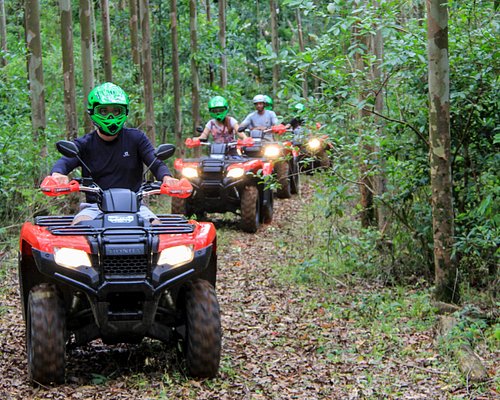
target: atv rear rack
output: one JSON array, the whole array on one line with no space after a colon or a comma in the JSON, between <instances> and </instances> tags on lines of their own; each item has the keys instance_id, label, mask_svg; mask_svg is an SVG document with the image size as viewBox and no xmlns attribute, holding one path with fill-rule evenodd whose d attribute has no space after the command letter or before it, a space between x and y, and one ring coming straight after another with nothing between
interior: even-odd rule
<instances>
[{"instance_id":1,"label":"atv rear rack","mask_svg":"<svg viewBox=\"0 0 500 400\"><path fill-rule=\"evenodd\" d=\"M192 233L194 230L194 225L189 223L187 219L182 216L166 214L157 216L162 223L157 225L152 225L148 227L139 227L127 228L123 227L111 228L94 227L82 225L71 225L74 216L41 216L35 218L35 224L41 226L47 227L51 234L64 236L87 235L98 235L105 231L112 231L115 235L130 229L141 230L155 235L164 234L181 234Z\"/></svg>"}]
</instances>

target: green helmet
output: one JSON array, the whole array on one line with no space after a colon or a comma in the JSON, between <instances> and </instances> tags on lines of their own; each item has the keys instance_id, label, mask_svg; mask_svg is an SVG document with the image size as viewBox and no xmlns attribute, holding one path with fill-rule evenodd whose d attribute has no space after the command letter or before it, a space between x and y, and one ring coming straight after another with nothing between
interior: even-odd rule
<instances>
[{"instance_id":1,"label":"green helmet","mask_svg":"<svg viewBox=\"0 0 500 400\"><path fill-rule=\"evenodd\" d=\"M273 100L270 96L266 95L264 95L265 101L265 106L264 108L271 111L273 110Z\"/></svg>"},{"instance_id":2,"label":"green helmet","mask_svg":"<svg viewBox=\"0 0 500 400\"><path fill-rule=\"evenodd\" d=\"M305 110L305 106L301 103L297 103L294 107L297 112L299 112L299 113L304 111Z\"/></svg>"},{"instance_id":3,"label":"green helmet","mask_svg":"<svg viewBox=\"0 0 500 400\"><path fill-rule=\"evenodd\" d=\"M89 93L87 110L90 117L94 124L99 128L100 132L108 136L114 136L123 128L128 114L129 98L125 91L118 86L109 82L107 82L96 87Z\"/></svg>"},{"instance_id":4,"label":"green helmet","mask_svg":"<svg viewBox=\"0 0 500 400\"><path fill-rule=\"evenodd\" d=\"M216 119L219 121L223 121L228 113L228 102L224 97L220 96L215 96L209 100L208 105L209 115L210 113L211 117Z\"/></svg>"}]
</instances>

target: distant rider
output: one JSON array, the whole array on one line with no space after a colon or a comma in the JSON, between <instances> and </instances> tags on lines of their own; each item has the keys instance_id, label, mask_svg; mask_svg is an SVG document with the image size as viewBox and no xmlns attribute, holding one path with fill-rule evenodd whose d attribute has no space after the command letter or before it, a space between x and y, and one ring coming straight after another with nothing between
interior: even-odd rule
<instances>
[{"instance_id":1,"label":"distant rider","mask_svg":"<svg viewBox=\"0 0 500 400\"><path fill-rule=\"evenodd\" d=\"M276 115L274 111L267 110L263 107L265 107L266 100L264 95L256 95L253 99L253 103L255 107L256 111L249 114L243 121L240 125L240 130L244 129L257 130L263 131L279 123ZM263 139L266 141L273 141L274 139L273 135L270 131L264 135Z\"/></svg>"},{"instance_id":2,"label":"distant rider","mask_svg":"<svg viewBox=\"0 0 500 400\"><path fill-rule=\"evenodd\" d=\"M151 170L157 179L170 186L178 184L178 180L172 177L168 168L161 160L154 161L154 148L144 132L137 129L124 127L129 110L129 97L123 89L113 83L107 82L96 87L89 93L88 98L87 112L97 129L79 138L74 141L79 149L81 159L88 167L90 171L83 167L77 158L63 156L56 162L51 171L52 177L60 184L67 184L69 180L67 175L77 167L82 167L82 177L91 177L102 190L113 188L123 188L137 191L141 186L143 179L143 165L152 165ZM102 211L98 208L96 196L91 193L86 193L87 203L82 203L80 207L81 211L76 215L73 224L81 221L94 219L102 215ZM142 204L139 213L146 221L158 223L154 213Z\"/></svg>"}]
</instances>

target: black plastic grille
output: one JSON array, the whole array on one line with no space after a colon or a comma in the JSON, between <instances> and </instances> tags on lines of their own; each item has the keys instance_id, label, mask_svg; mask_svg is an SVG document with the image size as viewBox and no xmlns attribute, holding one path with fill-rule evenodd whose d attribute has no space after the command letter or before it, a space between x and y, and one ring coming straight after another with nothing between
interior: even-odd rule
<instances>
[{"instance_id":1,"label":"black plastic grille","mask_svg":"<svg viewBox=\"0 0 500 400\"><path fill-rule=\"evenodd\" d=\"M148 263L147 257L143 255L133 255L131 256L108 256L103 259L103 269L105 275L120 275L124 276L141 275L146 275L147 271Z\"/></svg>"}]
</instances>

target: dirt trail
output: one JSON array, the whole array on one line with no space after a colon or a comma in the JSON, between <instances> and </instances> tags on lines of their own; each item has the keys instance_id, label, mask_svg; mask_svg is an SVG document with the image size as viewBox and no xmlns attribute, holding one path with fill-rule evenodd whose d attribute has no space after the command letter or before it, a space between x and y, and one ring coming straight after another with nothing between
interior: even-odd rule
<instances>
[{"instance_id":1,"label":"dirt trail","mask_svg":"<svg viewBox=\"0 0 500 400\"><path fill-rule=\"evenodd\" d=\"M19 304L14 269L7 284L11 289L0 301L7 311L0 315L0 399L150 399L165 398L188 399L344 399L389 398L433 399L448 398L450 391L440 379L447 373L408 361L396 362L390 348L376 358L370 358L365 350L384 343L384 338L372 338L370 331L362 330L349 317L338 319L324 303L323 294L313 287L308 288L282 283L273 272L272 265L280 262L281 256L275 246L275 240L286 233L295 216L311 195L311 189L305 186L302 197L277 201L273 224L262 227L255 235L239 232L235 223L219 222L219 257L218 294L223 320L223 352L219 377L213 381L197 382L183 376L175 351L153 341L145 341L140 345L106 346L98 342L68 352L67 384L52 388L32 388L28 382L24 344L24 329ZM411 336L413 352L424 353L426 358L435 358L430 331ZM339 286L330 288L337 293L335 308L348 308L352 295L367 288Z\"/></svg>"}]
</instances>

